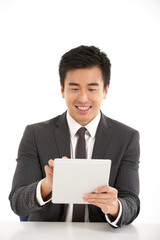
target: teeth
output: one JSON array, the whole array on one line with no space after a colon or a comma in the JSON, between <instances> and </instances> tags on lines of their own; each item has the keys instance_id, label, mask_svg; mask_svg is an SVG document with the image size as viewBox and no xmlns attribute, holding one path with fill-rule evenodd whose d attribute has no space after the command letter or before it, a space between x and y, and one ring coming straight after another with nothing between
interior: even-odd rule
<instances>
[{"instance_id":1,"label":"teeth","mask_svg":"<svg viewBox=\"0 0 160 240\"><path fill-rule=\"evenodd\" d=\"M78 109L82 110L86 110L90 108L91 107L78 107Z\"/></svg>"}]
</instances>

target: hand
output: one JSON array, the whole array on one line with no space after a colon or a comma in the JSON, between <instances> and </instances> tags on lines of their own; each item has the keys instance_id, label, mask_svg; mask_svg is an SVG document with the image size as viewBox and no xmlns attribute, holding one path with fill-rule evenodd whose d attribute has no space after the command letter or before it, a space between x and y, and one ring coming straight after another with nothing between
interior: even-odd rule
<instances>
[{"instance_id":1,"label":"hand","mask_svg":"<svg viewBox=\"0 0 160 240\"><path fill-rule=\"evenodd\" d=\"M44 168L46 176L43 180L41 184L41 194L42 198L44 201L47 200L47 197L50 196L51 192L52 192L53 176L54 164L54 160L52 159L51 158L48 162L48 166L47 164ZM68 158L64 156L64 157L61 158Z\"/></svg>"},{"instance_id":2,"label":"hand","mask_svg":"<svg viewBox=\"0 0 160 240\"><path fill-rule=\"evenodd\" d=\"M49 196L47 195L50 195L52 191L53 177L54 161L55 160L51 159L48 162L48 166L47 164L44 168L46 176L43 180L41 184L41 193L43 200L47 200L45 199Z\"/></svg>"},{"instance_id":3,"label":"hand","mask_svg":"<svg viewBox=\"0 0 160 240\"><path fill-rule=\"evenodd\" d=\"M91 193L85 194L83 200L100 208L104 214L109 214L114 218L116 219L118 215L119 211L119 203L117 197L118 193L117 189L114 188L109 186L105 186L97 188L93 193Z\"/></svg>"}]
</instances>

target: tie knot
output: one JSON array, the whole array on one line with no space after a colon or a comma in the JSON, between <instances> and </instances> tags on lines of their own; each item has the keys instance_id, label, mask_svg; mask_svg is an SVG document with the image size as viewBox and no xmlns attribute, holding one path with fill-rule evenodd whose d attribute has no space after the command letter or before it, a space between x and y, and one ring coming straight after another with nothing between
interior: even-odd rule
<instances>
[{"instance_id":1,"label":"tie knot","mask_svg":"<svg viewBox=\"0 0 160 240\"><path fill-rule=\"evenodd\" d=\"M85 127L81 127L77 132L78 136L84 136L86 129Z\"/></svg>"}]
</instances>

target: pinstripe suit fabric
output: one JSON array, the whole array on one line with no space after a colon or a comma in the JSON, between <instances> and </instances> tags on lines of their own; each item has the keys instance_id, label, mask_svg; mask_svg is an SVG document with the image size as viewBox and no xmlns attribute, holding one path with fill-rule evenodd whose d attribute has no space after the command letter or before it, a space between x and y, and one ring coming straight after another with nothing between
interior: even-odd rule
<instances>
[{"instance_id":1,"label":"pinstripe suit fabric","mask_svg":"<svg viewBox=\"0 0 160 240\"><path fill-rule=\"evenodd\" d=\"M12 189L9 197L12 209L18 216L25 216L29 215L29 221L65 221L67 205L65 204L54 204L50 202L41 208L36 201L36 188L39 181L45 177L44 167L48 162L49 159L61 158L63 156L70 158L70 138L68 125L66 119L66 113L47 121L27 126L25 130L24 134L20 143L18 154L17 163L12 185ZM112 159L112 164L109 185L115 187L118 191L118 197L122 204L123 212L118 224L120 226L131 223L138 215L140 207L140 202L138 197L139 191L139 177L138 173L140 149L139 148L139 133L135 130L123 124L109 118L102 114L100 122L96 134L96 138L92 158L95 159ZM89 220L92 222L106 222L105 216L99 208L89 204Z\"/></svg>"}]
</instances>

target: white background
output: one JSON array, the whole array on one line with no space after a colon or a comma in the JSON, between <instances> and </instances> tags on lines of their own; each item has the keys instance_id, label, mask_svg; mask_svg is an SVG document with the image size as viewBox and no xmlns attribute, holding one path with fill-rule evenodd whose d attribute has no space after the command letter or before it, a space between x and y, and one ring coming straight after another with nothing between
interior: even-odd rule
<instances>
[{"instance_id":1,"label":"white background","mask_svg":"<svg viewBox=\"0 0 160 240\"><path fill-rule=\"evenodd\" d=\"M160 68L160 1L156 0L76 0L0 0L0 116L0 168L0 221L19 221L18 217L11 211L8 199L15 167L18 147L25 127L29 124L49 119L61 113L66 109L65 102L61 98L58 71L59 58L67 51L82 44L97 46L107 53L112 63L112 74L110 87L107 98L103 104L102 109L106 115L139 130L141 138L140 180L141 188L140 194L141 202L141 212L136 222L160 222L160 152L160 143L159 139L160 131L160 119L159 108L160 98L159 94Z\"/></svg>"}]
</instances>

